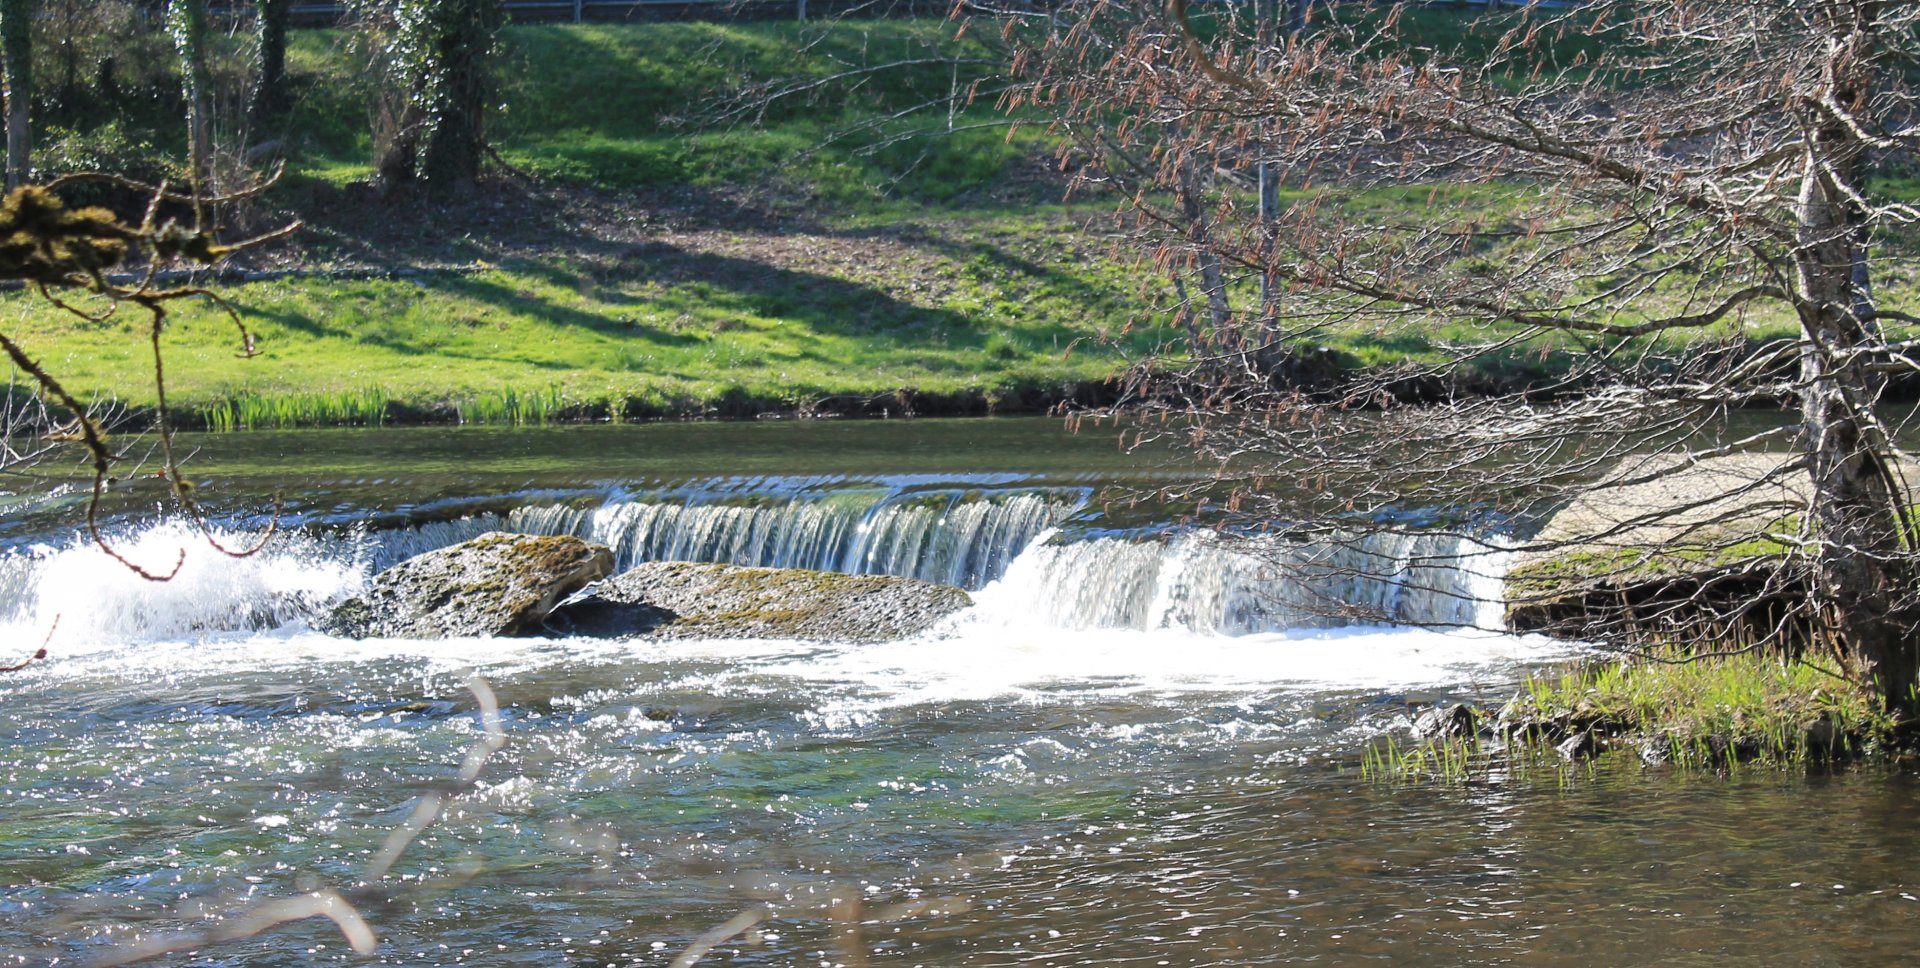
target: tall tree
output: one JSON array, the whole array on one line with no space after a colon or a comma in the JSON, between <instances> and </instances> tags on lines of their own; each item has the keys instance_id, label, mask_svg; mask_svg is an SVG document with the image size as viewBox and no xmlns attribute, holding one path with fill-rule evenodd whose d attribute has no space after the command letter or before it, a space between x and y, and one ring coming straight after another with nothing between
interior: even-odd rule
<instances>
[{"instance_id":1,"label":"tall tree","mask_svg":"<svg viewBox=\"0 0 1920 968\"><path fill-rule=\"evenodd\" d=\"M258 58L257 73L249 107L249 117L257 129L285 110L288 99L286 88L286 47L291 0L256 0L256 26Z\"/></svg>"},{"instance_id":2,"label":"tall tree","mask_svg":"<svg viewBox=\"0 0 1920 968\"><path fill-rule=\"evenodd\" d=\"M479 174L486 152L486 120L493 93L497 34L506 21L502 0L362 0L359 6L361 29L372 54L372 65L380 80L373 107L377 172L383 188L392 189L420 179L434 195L443 195L470 187Z\"/></svg>"},{"instance_id":3,"label":"tall tree","mask_svg":"<svg viewBox=\"0 0 1920 968\"><path fill-rule=\"evenodd\" d=\"M30 125L33 90L31 55L32 51L31 35L35 3L31 0L0 0L0 60L4 66L7 142L6 165L6 185L10 190L27 182L31 169L31 136Z\"/></svg>"},{"instance_id":4,"label":"tall tree","mask_svg":"<svg viewBox=\"0 0 1920 968\"><path fill-rule=\"evenodd\" d=\"M168 0L167 26L174 44L179 64L183 95L187 105L190 165L196 196L210 189L211 157L211 79L207 47L208 20L205 0Z\"/></svg>"},{"instance_id":5,"label":"tall tree","mask_svg":"<svg viewBox=\"0 0 1920 968\"><path fill-rule=\"evenodd\" d=\"M1874 303L1869 245L1920 219L1920 210L1875 189L1867 162L1920 149L1920 106L1908 68L1920 54L1920 3L1885 0L1608 0L1492 14L1459 42L1441 45L1412 28L1408 9L1338 5L1305 35L1264 39L1230 15L1196 30L1182 0L1087 0L1029 50L1030 101L1053 106L1090 151L1156 158L1161 193L1136 193L1142 238L1169 259L1202 245L1246 279L1271 278L1281 292L1275 330L1256 312L1238 312L1256 342L1297 344L1337 333L1478 327L1447 362L1313 392L1282 384L1277 354L1257 354L1232 386L1211 370L1200 400L1212 411L1207 446L1346 478L1335 510L1352 516L1392 504L1478 504L1563 498L1586 486L1602 459L1661 449L1678 456L1657 467L1688 466L1710 450L1699 443L1733 407L1790 400L1799 422L1744 443L1789 449L1777 472L1802 499L1757 535L1781 549L1797 616L1896 708L1920 713L1920 565L1901 451L1878 409L1887 374L1920 370L1914 316ZM1225 151L1267 161L1317 190L1265 218L1243 193L1224 186L1208 206L1212 232L1194 234L1182 209L1188 159ZM1569 374L1510 395L1460 399L1463 364L1524 351L1567 357ZM1345 202L1383 183L1429 185L1429 202L1414 213ZM1270 519L1303 520L1311 508L1257 485L1234 499ZM1392 440L1372 449L1355 444L1356 410ZM1654 474L1655 463L1637 457L1615 475Z\"/></svg>"}]
</instances>

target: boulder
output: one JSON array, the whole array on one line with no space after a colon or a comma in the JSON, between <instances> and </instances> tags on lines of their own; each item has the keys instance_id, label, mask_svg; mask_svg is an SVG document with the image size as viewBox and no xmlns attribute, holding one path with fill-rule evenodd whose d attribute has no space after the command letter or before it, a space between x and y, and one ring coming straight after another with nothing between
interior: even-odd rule
<instances>
[{"instance_id":1,"label":"boulder","mask_svg":"<svg viewBox=\"0 0 1920 968\"><path fill-rule=\"evenodd\" d=\"M595 636L647 636L659 638L762 638L852 642L888 641L915 635L972 603L966 592L954 587L899 577L681 562L648 563L595 585L556 610L549 625L556 631Z\"/></svg>"},{"instance_id":2,"label":"boulder","mask_svg":"<svg viewBox=\"0 0 1920 968\"><path fill-rule=\"evenodd\" d=\"M344 637L436 638L474 636L506 636L538 633L556 604L612 571L613 558L609 548L569 536L539 536L491 532L460 544L415 556L375 576L365 591L338 604L319 625L324 632Z\"/></svg>"}]
</instances>

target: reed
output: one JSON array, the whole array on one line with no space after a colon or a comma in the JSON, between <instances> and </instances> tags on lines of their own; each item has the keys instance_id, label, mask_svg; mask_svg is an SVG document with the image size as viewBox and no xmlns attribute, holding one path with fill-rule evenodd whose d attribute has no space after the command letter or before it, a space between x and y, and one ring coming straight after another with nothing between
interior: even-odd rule
<instances>
[{"instance_id":1,"label":"reed","mask_svg":"<svg viewBox=\"0 0 1920 968\"><path fill-rule=\"evenodd\" d=\"M494 392L468 396L455 403L459 423L466 424L542 425L562 417L567 406L563 392L556 386L549 386L543 390L525 391L509 388Z\"/></svg>"},{"instance_id":2,"label":"reed","mask_svg":"<svg viewBox=\"0 0 1920 968\"><path fill-rule=\"evenodd\" d=\"M251 429L287 429L303 427L348 426L379 426L385 421L389 403L388 394L378 386L360 389L326 392L290 393L264 393L248 391L225 395L198 411L201 422L209 431L222 432Z\"/></svg>"}]
</instances>

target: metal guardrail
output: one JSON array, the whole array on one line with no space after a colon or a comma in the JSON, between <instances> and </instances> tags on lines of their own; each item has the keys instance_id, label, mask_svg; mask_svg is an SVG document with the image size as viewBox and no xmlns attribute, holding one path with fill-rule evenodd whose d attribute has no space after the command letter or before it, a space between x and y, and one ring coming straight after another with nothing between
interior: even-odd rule
<instances>
[{"instance_id":1,"label":"metal guardrail","mask_svg":"<svg viewBox=\"0 0 1920 968\"><path fill-rule=\"evenodd\" d=\"M819 14L838 13L855 9L870 9L876 13L946 13L949 4L937 0L773 0L504 0L502 5L511 21L523 23L643 21L665 19L767 19L775 17L806 20L810 12ZM352 14L349 4L337 3L296 3L290 10L290 21L297 26L329 26L339 24ZM250 4L236 3L227 6L228 13L241 14Z\"/></svg>"},{"instance_id":2,"label":"metal guardrail","mask_svg":"<svg viewBox=\"0 0 1920 968\"><path fill-rule=\"evenodd\" d=\"M643 21L665 19L807 19L810 12L823 15L859 11L871 16L946 14L951 7L949 0L503 0L503 6L511 20L523 23ZM294 4L289 13L294 24L301 26L329 26L341 23L351 14L349 4L339 2ZM1506 7L1536 6L1554 8L1578 7L1586 0L1414 0L1428 5ZM225 5L228 13L240 13L252 4L236 2ZM1343 0L1315 0L1319 3L1337 3ZM1230 3L1250 0L1226 0Z\"/></svg>"}]
</instances>

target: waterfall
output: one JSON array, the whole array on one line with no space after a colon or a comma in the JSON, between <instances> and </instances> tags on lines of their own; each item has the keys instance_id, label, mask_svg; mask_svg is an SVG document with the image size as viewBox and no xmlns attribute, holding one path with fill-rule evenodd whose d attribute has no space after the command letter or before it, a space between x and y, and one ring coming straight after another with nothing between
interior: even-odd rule
<instances>
[{"instance_id":1,"label":"waterfall","mask_svg":"<svg viewBox=\"0 0 1920 968\"><path fill-rule=\"evenodd\" d=\"M256 554L235 556L214 550L196 525L169 518L112 535L115 552L159 575L178 569L166 582L144 579L88 541L61 548L38 546L0 556L0 588L8 597L5 612L0 614L0 636L17 645L45 634L57 624L63 641L175 638L211 632L270 629L308 615L360 586L361 575L339 542L285 533ZM211 535L226 548L237 550L252 548L259 535L216 528Z\"/></svg>"},{"instance_id":2,"label":"waterfall","mask_svg":"<svg viewBox=\"0 0 1920 968\"><path fill-rule=\"evenodd\" d=\"M646 561L675 560L897 575L976 589L998 577L1031 540L1078 510L1087 499L1083 489L864 487L793 488L744 494L734 488L693 490L685 495L610 500L595 509L553 505L523 506L505 514L484 514L375 535L373 565L380 567L493 530L535 534L570 534L610 546L621 569Z\"/></svg>"},{"instance_id":3,"label":"waterfall","mask_svg":"<svg viewBox=\"0 0 1920 968\"><path fill-rule=\"evenodd\" d=\"M976 594L973 621L1056 629L1164 629L1227 635L1343 625L1392 624L1499 628L1507 555L1497 544L1457 535L1384 531L1306 540L1282 537L1238 538L1175 530L1084 537L1084 529L1099 522L1088 488L998 480L942 481L755 478L708 481L667 489L606 492L591 507L576 496L525 495L539 503L398 529L282 534L259 555L234 559L212 551L188 522L160 521L114 531L115 547L147 566L165 571L184 548L186 565L171 583L146 582L82 540L17 547L0 555L0 633L40 636L57 616L65 633L106 639L159 639L276 627L314 616L392 563L494 530L583 537L612 547L618 569L654 560L705 561L912 577L965 587ZM244 533L223 533L224 543L241 548L254 540ZM1077 539L1060 529L1071 520Z\"/></svg>"},{"instance_id":4,"label":"waterfall","mask_svg":"<svg viewBox=\"0 0 1920 968\"><path fill-rule=\"evenodd\" d=\"M1177 629L1228 634L1356 624L1395 624L1502 628L1502 582L1510 557L1496 542L1458 535L1377 532L1304 542L1269 537L1230 539L1203 532L1132 538L1104 537L1081 541L1037 540L1001 578L976 596L985 611L1010 621L1041 621L1066 628Z\"/></svg>"}]
</instances>

